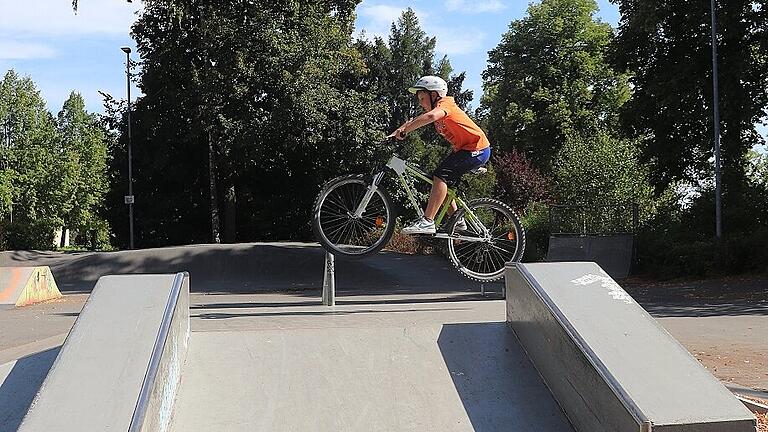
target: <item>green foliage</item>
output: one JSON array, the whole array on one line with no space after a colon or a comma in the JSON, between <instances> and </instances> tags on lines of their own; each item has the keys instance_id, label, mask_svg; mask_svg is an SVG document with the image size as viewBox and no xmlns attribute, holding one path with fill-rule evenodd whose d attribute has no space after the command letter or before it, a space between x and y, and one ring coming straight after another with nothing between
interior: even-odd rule
<instances>
[{"instance_id":1,"label":"green foliage","mask_svg":"<svg viewBox=\"0 0 768 432\"><path fill-rule=\"evenodd\" d=\"M532 262L541 261L546 258L550 234L549 211L549 207L544 202L531 202L521 214L521 219L526 235L526 247L523 258L523 262Z\"/></svg>"},{"instance_id":2,"label":"green foliage","mask_svg":"<svg viewBox=\"0 0 768 432\"><path fill-rule=\"evenodd\" d=\"M0 174L0 223L5 236L2 240L4 247L19 249L35 248L48 249L52 248L55 229L63 227L84 231L98 218L95 213L101 203L105 185L105 144L96 120L84 111L84 103L79 95L73 94L64 106L58 124L45 108L45 104L30 78L22 78L10 70L0 83L0 160L2 164Z\"/></svg>"},{"instance_id":3,"label":"green foliage","mask_svg":"<svg viewBox=\"0 0 768 432\"><path fill-rule=\"evenodd\" d=\"M145 96L137 101L133 117L136 204L137 244L141 246L211 242L212 213L218 208L236 208L236 215L226 214L223 221L236 220L238 239L304 239L308 237L310 212L317 189L326 179L348 172L364 172L380 162L382 150L375 145L382 137L380 123L385 108L369 94L350 88L347 83L360 74L364 64L351 43L353 11L357 1L285 2L202 2L194 0L148 1L132 31L143 61L139 84ZM127 141L123 133L115 151L112 203L124 192ZM124 220L124 209L117 205L109 210L111 221ZM127 229L116 232L119 244L127 243ZM222 204L232 189L236 207ZM115 106L113 124L122 125L119 108Z\"/></svg>"},{"instance_id":4,"label":"green foliage","mask_svg":"<svg viewBox=\"0 0 768 432\"><path fill-rule=\"evenodd\" d=\"M63 216L65 226L78 231L86 232L104 227L99 214L107 189L107 138L97 116L86 112L84 100L80 94L72 92L58 115L58 130L62 140L65 165L71 182L70 186L72 203Z\"/></svg>"},{"instance_id":5,"label":"green foliage","mask_svg":"<svg viewBox=\"0 0 768 432\"><path fill-rule=\"evenodd\" d=\"M768 188L768 155L757 152L753 149L750 149L747 155L747 160L748 158L746 173L748 179L751 184Z\"/></svg>"},{"instance_id":6,"label":"green foliage","mask_svg":"<svg viewBox=\"0 0 768 432\"><path fill-rule=\"evenodd\" d=\"M503 149L518 148L546 173L550 172L551 163L569 135L590 136L601 130L611 129L616 122L616 110L630 97L626 76L615 72L607 62L607 51L613 35L610 26L594 17L598 7L594 0L544 0L530 6L526 17L512 22L499 45L490 52L488 66L484 73L484 92L479 113L487 128L490 141Z\"/></svg>"},{"instance_id":7,"label":"green foliage","mask_svg":"<svg viewBox=\"0 0 768 432\"><path fill-rule=\"evenodd\" d=\"M658 193L680 180L695 183L708 175L713 146L713 102L710 2L652 0L616 0L622 15L613 52L616 66L632 72L633 96L624 107L622 118L626 129L632 136L642 137L643 161L649 163L652 183ZM744 184L744 162L748 149L764 141L755 130L755 124L766 116L768 98L768 4L764 0L734 0L717 3L719 93L722 124L721 145L724 189L737 195Z\"/></svg>"},{"instance_id":8,"label":"green foliage","mask_svg":"<svg viewBox=\"0 0 768 432\"><path fill-rule=\"evenodd\" d=\"M768 249L764 246L768 241L768 190L763 187L747 186L744 190L744 198L737 200L728 199L723 201L723 239L719 242L711 235L714 225L714 190L706 189L686 207L680 207L675 200L667 200L652 219L647 222L637 237L637 272L655 275L653 277L709 276L765 270L765 263L768 258Z\"/></svg>"},{"instance_id":9,"label":"green foliage","mask_svg":"<svg viewBox=\"0 0 768 432\"><path fill-rule=\"evenodd\" d=\"M557 156L555 164L555 174L556 190L558 201L565 203L600 203L631 202L650 203L652 196L645 169L638 161L636 143L630 140L613 137L603 131L596 135L587 137L569 136L565 145Z\"/></svg>"},{"instance_id":10,"label":"green foliage","mask_svg":"<svg viewBox=\"0 0 768 432\"><path fill-rule=\"evenodd\" d=\"M0 83L0 115L3 169L5 182L13 205L4 216L5 246L12 248L51 248L55 228L64 223L60 213L71 206L68 199L70 191L67 168L61 159L61 142L58 136L53 118L45 109L45 104L31 79L19 77L14 71L8 71Z\"/></svg>"}]
</instances>

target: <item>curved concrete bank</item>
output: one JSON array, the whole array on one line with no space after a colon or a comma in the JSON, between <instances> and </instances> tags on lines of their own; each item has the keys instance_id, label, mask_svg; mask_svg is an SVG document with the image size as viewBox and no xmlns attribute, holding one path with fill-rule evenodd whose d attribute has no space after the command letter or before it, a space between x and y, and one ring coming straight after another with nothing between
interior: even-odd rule
<instances>
[{"instance_id":1,"label":"curved concrete bank","mask_svg":"<svg viewBox=\"0 0 768 432\"><path fill-rule=\"evenodd\" d=\"M0 267L0 308L20 307L44 301L55 299L62 296L59 290L49 267L47 266L40 266L36 267Z\"/></svg>"},{"instance_id":2,"label":"curved concrete bank","mask_svg":"<svg viewBox=\"0 0 768 432\"><path fill-rule=\"evenodd\" d=\"M151 275L105 276L100 279L67 338L47 377L41 387L19 429L24 432L39 431L165 431L169 423L182 366L186 357L189 333L189 278L184 272L174 275Z\"/></svg>"},{"instance_id":3,"label":"curved concrete bank","mask_svg":"<svg viewBox=\"0 0 768 432\"><path fill-rule=\"evenodd\" d=\"M507 302L507 319L532 362L540 372L555 398L578 431L601 432L755 432L756 418L684 348L595 263L539 263L535 264L509 264L506 270Z\"/></svg>"}]
</instances>

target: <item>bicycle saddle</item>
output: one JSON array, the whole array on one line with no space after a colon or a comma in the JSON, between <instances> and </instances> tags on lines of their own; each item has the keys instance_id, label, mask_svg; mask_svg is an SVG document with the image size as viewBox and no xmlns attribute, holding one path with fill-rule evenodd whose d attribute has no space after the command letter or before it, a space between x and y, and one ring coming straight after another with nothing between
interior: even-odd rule
<instances>
[{"instance_id":1,"label":"bicycle saddle","mask_svg":"<svg viewBox=\"0 0 768 432\"><path fill-rule=\"evenodd\" d=\"M486 167L484 166L480 166L476 168L467 172L466 174L475 175L483 174L487 172L488 171Z\"/></svg>"}]
</instances>

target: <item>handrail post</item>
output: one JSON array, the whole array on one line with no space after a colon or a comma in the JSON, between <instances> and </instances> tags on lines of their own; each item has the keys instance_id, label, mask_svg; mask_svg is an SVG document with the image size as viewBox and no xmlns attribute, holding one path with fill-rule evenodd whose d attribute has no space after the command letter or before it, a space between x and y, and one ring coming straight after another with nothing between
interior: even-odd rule
<instances>
[{"instance_id":1,"label":"handrail post","mask_svg":"<svg viewBox=\"0 0 768 432\"><path fill-rule=\"evenodd\" d=\"M333 254L326 252L325 257L324 275L323 279L322 298L322 304L325 306L335 306L335 259Z\"/></svg>"}]
</instances>

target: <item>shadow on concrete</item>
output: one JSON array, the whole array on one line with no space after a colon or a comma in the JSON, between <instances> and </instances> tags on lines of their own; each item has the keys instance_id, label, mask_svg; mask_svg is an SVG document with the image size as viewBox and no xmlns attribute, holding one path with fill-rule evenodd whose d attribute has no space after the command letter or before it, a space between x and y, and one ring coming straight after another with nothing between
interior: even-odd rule
<instances>
[{"instance_id":1,"label":"shadow on concrete","mask_svg":"<svg viewBox=\"0 0 768 432\"><path fill-rule=\"evenodd\" d=\"M768 301L761 304L756 304L745 302L736 302L715 304L711 303L664 304L646 302L638 301L651 315L657 318L678 317L705 317L728 316L768 316Z\"/></svg>"},{"instance_id":2,"label":"shadow on concrete","mask_svg":"<svg viewBox=\"0 0 768 432\"><path fill-rule=\"evenodd\" d=\"M19 251L0 253L0 266L50 265L60 289L67 292L90 292L100 276L112 274L169 273L184 271L190 272L192 291L204 293L252 293L318 290L322 287L325 251L316 244L298 243L251 243L247 244L204 245L112 252L57 253L53 252ZM386 252L364 259L336 258L336 284L340 295L348 296L381 292L386 294L407 293L460 292L479 291L479 284L462 277L445 258L437 256L412 256Z\"/></svg>"},{"instance_id":3,"label":"shadow on concrete","mask_svg":"<svg viewBox=\"0 0 768 432\"><path fill-rule=\"evenodd\" d=\"M58 354L61 347L56 347L17 360L6 377L0 384L0 432L16 432L33 401L33 400L46 377Z\"/></svg>"},{"instance_id":4,"label":"shadow on concrete","mask_svg":"<svg viewBox=\"0 0 768 432\"><path fill-rule=\"evenodd\" d=\"M194 314L189 317L193 318L197 318L205 320L212 320L251 317L266 317L315 316L337 316L392 313L429 312L461 311L468 310L468 308L449 308L427 309L419 309L412 308L408 309L393 309L389 310L373 309L367 310L363 309L347 311L292 311L270 312L253 312L231 313L217 312Z\"/></svg>"},{"instance_id":5,"label":"shadow on concrete","mask_svg":"<svg viewBox=\"0 0 768 432\"><path fill-rule=\"evenodd\" d=\"M517 341L511 329L503 322L491 323L449 324L443 325L437 343L455 387L475 431L480 432L515 430L519 432L540 431L573 431L571 426Z\"/></svg>"},{"instance_id":6,"label":"shadow on concrete","mask_svg":"<svg viewBox=\"0 0 768 432\"><path fill-rule=\"evenodd\" d=\"M478 293L438 294L425 298L415 298L411 297L399 298L374 298L349 296L345 293L337 294L336 305L387 305L410 304L441 303L487 300L491 299L496 300L504 299L500 293L488 293L485 297ZM268 308L296 307L305 306L316 306L321 304L321 296L319 291L301 293L312 300L297 299L296 301L232 302L208 302L211 296L206 296L204 303L190 304L190 310L233 309Z\"/></svg>"}]
</instances>

